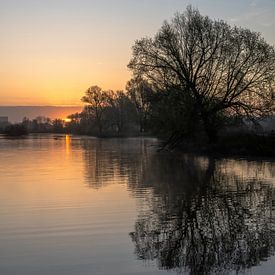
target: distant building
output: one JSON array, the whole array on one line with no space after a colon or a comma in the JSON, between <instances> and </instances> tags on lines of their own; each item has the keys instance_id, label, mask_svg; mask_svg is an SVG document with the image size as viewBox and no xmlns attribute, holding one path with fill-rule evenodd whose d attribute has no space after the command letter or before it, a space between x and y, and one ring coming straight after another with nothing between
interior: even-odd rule
<instances>
[{"instance_id":1,"label":"distant building","mask_svg":"<svg viewBox=\"0 0 275 275\"><path fill-rule=\"evenodd\" d=\"M0 116L0 123L8 123L8 117L6 116Z\"/></svg>"},{"instance_id":2,"label":"distant building","mask_svg":"<svg viewBox=\"0 0 275 275\"><path fill-rule=\"evenodd\" d=\"M8 117L6 116L0 116L0 129L2 129L2 130L9 124Z\"/></svg>"}]
</instances>

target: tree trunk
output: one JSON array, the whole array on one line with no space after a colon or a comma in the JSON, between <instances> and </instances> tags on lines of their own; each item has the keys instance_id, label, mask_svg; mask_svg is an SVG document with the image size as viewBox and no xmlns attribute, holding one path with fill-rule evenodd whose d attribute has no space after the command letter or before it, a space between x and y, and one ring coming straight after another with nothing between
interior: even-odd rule
<instances>
[{"instance_id":1,"label":"tree trunk","mask_svg":"<svg viewBox=\"0 0 275 275\"><path fill-rule=\"evenodd\" d=\"M217 142L218 140L218 131L217 127L215 123L215 118L209 118L209 116L204 116L203 119L204 127L206 135L207 135L208 141L209 144L213 144Z\"/></svg>"}]
</instances>

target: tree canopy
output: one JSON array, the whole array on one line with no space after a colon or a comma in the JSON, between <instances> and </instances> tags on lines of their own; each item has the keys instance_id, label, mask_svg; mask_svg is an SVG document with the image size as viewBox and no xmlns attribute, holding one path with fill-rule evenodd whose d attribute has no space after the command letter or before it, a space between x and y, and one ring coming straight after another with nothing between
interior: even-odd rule
<instances>
[{"instance_id":1,"label":"tree canopy","mask_svg":"<svg viewBox=\"0 0 275 275\"><path fill-rule=\"evenodd\" d=\"M165 21L156 35L152 38L143 38L135 42L133 49L133 56L128 66L136 76L140 76L154 86L157 92L173 91L172 95L177 94L177 106L186 114L186 109L195 109L198 115L198 122L202 124L210 140L215 140L221 117L243 116L253 118L260 117L268 114L271 109L273 101L272 96L275 80L275 49L265 41L260 34L240 27L233 27L221 20L213 20L206 16L201 15L199 11L189 6L185 12L176 14L171 22Z\"/></svg>"}]
</instances>

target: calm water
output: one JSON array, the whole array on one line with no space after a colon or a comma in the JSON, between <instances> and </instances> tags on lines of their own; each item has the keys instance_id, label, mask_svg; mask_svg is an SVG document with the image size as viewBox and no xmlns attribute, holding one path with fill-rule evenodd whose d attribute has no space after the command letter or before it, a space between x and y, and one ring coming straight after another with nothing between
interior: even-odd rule
<instances>
[{"instance_id":1,"label":"calm water","mask_svg":"<svg viewBox=\"0 0 275 275\"><path fill-rule=\"evenodd\" d=\"M91 138L47 135L43 135L20 139L6 139L0 137L0 275L62 274L179 274L274 274L275 266L274 250L275 246L275 203L274 199L275 171L275 163L264 161L254 161L227 159L218 159L155 152L157 141L153 139L112 139L100 140Z\"/></svg>"}]
</instances>

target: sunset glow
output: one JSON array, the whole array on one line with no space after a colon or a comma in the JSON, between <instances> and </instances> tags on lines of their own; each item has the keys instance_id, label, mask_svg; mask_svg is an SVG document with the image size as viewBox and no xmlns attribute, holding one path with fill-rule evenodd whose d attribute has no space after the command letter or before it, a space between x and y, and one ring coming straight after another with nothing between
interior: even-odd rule
<instances>
[{"instance_id":1,"label":"sunset glow","mask_svg":"<svg viewBox=\"0 0 275 275\"><path fill-rule=\"evenodd\" d=\"M196 0L192 1L174 0L152 0L148 1L126 0L110 0L94 1L80 0L40 1L28 0L18 1L14 0L8 1L0 0L0 30L1 34L0 53L1 64L0 75L0 105L81 105L80 99L87 88L92 85L97 85L105 89L122 90L131 75L127 67L131 54L131 48L135 40L147 36L152 36L164 20L169 20L176 11L183 11L189 3L199 8L202 13L214 18L222 18L232 24L240 25L261 32L268 42L275 44L274 31L275 22L272 13L275 8L274 0L254 1L249 0L239 1L215 1L215 7L212 0Z\"/></svg>"}]
</instances>

